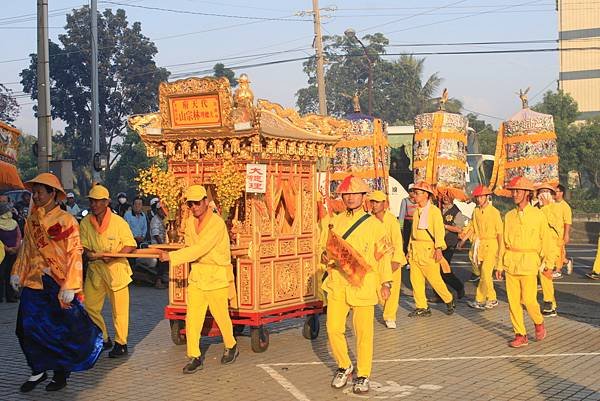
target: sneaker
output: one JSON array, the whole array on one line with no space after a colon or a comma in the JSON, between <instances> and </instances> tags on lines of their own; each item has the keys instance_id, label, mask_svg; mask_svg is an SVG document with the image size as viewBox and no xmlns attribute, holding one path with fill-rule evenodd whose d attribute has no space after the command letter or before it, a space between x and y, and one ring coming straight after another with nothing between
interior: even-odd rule
<instances>
[{"instance_id":1,"label":"sneaker","mask_svg":"<svg viewBox=\"0 0 600 401\"><path fill-rule=\"evenodd\" d=\"M351 376L353 371L353 365L349 365L351 366L347 368L338 368L331 383L331 386L337 389L340 389L346 386L348 380Z\"/></svg>"},{"instance_id":2,"label":"sneaker","mask_svg":"<svg viewBox=\"0 0 600 401\"><path fill-rule=\"evenodd\" d=\"M46 372L41 373L43 374L33 375L24 383L20 386L20 392L25 393L32 391L39 384L45 381L48 377ZM37 378L35 377L38 376Z\"/></svg>"},{"instance_id":3,"label":"sneaker","mask_svg":"<svg viewBox=\"0 0 600 401\"><path fill-rule=\"evenodd\" d=\"M474 283L479 281L480 280L480 276L476 275L477 274L472 273L470 278L466 281L471 282L473 282Z\"/></svg>"},{"instance_id":4,"label":"sneaker","mask_svg":"<svg viewBox=\"0 0 600 401\"><path fill-rule=\"evenodd\" d=\"M556 309L551 309L549 310L544 310L542 311L542 315L545 317L553 317L557 316L557 312Z\"/></svg>"},{"instance_id":5,"label":"sneaker","mask_svg":"<svg viewBox=\"0 0 600 401\"><path fill-rule=\"evenodd\" d=\"M497 300L488 300L490 301L486 301L485 306L486 309L492 309L500 304L498 302Z\"/></svg>"},{"instance_id":6,"label":"sneaker","mask_svg":"<svg viewBox=\"0 0 600 401\"><path fill-rule=\"evenodd\" d=\"M469 307L480 310L484 310L486 308L484 303L480 303L476 301L468 301L467 304Z\"/></svg>"},{"instance_id":7,"label":"sneaker","mask_svg":"<svg viewBox=\"0 0 600 401\"><path fill-rule=\"evenodd\" d=\"M569 259L566 266L567 266L566 274L569 275L571 275L573 271L573 259Z\"/></svg>"},{"instance_id":8,"label":"sneaker","mask_svg":"<svg viewBox=\"0 0 600 401\"><path fill-rule=\"evenodd\" d=\"M524 335L516 334L514 340L508 343L510 347L515 348L523 347L528 345L528 340L527 335Z\"/></svg>"},{"instance_id":9,"label":"sneaker","mask_svg":"<svg viewBox=\"0 0 600 401\"><path fill-rule=\"evenodd\" d=\"M353 385L353 393L358 394L366 393L368 392L370 388L369 379L368 377L361 376L356 379Z\"/></svg>"},{"instance_id":10,"label":"sneaker","mask_svg":"<svg viewBox=\"0 0 600 401\"><path fill-rule=\"evenodd\" d=\"M183 371L184 374L191 374L203 369L203 361L201 357L193 358L184 366Z\"/></svg>"},{"instance_id":11,"label":"sneaker","mask_svg":"<svg viewBox=\"0 0 600 401\"><path fill-rule=\"evenodd\" d=\"M591 272L592 273L587 273L586 276L587 277L593 280L600 280L600 275L599 273Z\"/></svg>"},{"instance_id":12,"label":"sneaker","mask_svg":"<svg viewBox=\"0 0 600 401\"><path fill-rule=\"evenodd\" d=\"M451 302L447 303L446 302L447 309L445 313L448 315L452 315L455 311L456 307L456 305L454 298Z\"/></svg>"},{"instance_id":13,"label":"sneaker","mask_svg":"<svg viewBox=\"0 0 600 401\"><path fill-rule=\"evenodd\" d=\"M103 341L103 346L102 351L106 351L107 350L112 349L113 345L113 343L110 337L107 337L109 338L105 341Z\"/></svg>"},{"instance_id":14,"label":"sneaker","mask_svg":"<svg viewBox=\"0 0 600 401\"><path fill-rule=\"evenodd\" d=\"M396 329L397 327L396 321L392 320L387 320L386 319L385 324L388 329Z\"/></svg>"},{"instance_id":15,"label":"sneaker","mask_svg":"<svg viewBox=\"0 0 600 401\"><path fill-rule=\"evenodd\" d=\"M554 271L552 274L552 278L556 280L557 279L562 279L563 277L562 273L558 271Z\"/></svg>"},{"instance_id":16,"label":"sneaker","mask_svg":"<svg viewBox=\"0 0 600 401\"><path fill-rule=\"evenodd\" d=\"M236 344L231 348L225 348L223 355L221 359L221 364L230 364L234 362L238 356L239 354L239 350L237 346L237 344Z\"/></svg>"},{"instance_id":17,"label":"sneaker","mask_svg":"<svg viewBox=\"0 0 600 401\"><path fill-rule=\"evenodd\" d=\"M127 355L128 353L127 345L125 344L123 345L116 342L115 343L113 349L109 352L108 357L111 358L117 358L122 357Z\"/></svg>"},{"instance_id":18,"label":"sneaker","mask_svg":"<svg viewBox=\"0 0 600 401\"><path fill-rule=\"evenodd\" d=\"M408 314L408 317L426 317L431 316L431 310L428 306L428 308L417 308Z\"/></svg>"},{"instance_id":19,"label":"sneaker","mask_svg":"<svg viewBox=\"0 0 600 401\"><path fill-rule=\"evenodd\" d=\"M547 333L546 329L545 328L544 323L540 323L542 324L534 324L535 328L535 335L536 341L541 341L546 337Z\"/></svg>"},{"instance_id":20,"label":"sneaker","mask_svg":"<svg viewBox=\"0 0 600 401\"><path fill-rule=\"evenodd\" d=\"M542 312L548 312L552 310L553 310L553 306L552 302L544 301L543 303Z\"/></svg>"}]
</instances>

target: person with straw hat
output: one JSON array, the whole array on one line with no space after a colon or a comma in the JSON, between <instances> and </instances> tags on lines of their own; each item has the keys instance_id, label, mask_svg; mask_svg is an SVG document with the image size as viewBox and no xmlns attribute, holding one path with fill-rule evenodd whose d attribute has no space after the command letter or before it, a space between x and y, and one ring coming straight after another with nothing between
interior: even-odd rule
<instances>
[{"instance_id":1,"label":"person with straw hat","mask_svg":"<svg viewBox=\"0 0 600 401\"><path fill-rule=\"evenodd\" d=\"M91 213L85 216L80 223L81 231L81 237L85 255L89 261L84 288L86 309L95 323L101 328L103 335L103 350L111 349L108 355L111 359L128 355L127 343L129 324L129 285L132 273L131 268L126 258L117 258L99 257L97 253L130 253L135 251L137 244L127 222L117 214L113 213L109 207L110 197L108 189L98 184L92 187L88 195ZM114 346L109 336L106 324L102 314L103 305L107 295L112 306L112 314L115 333L115 341Z\"/></svg>"},{"instance_id":2,"label":"person with straw hat","mask_svg":"<svg viewBox=\"0 0 600 401\"><path fill-rule=\"evenodd\" d=\"M504 256L496 271L496 279L501 279L504 271L506 278L506 289L509 305L510 317L515 337L508 345L515 348L528 346L528 339L523 316L523 304L534 323L536 341L542 341L547 334L544 324L544 319L537 300L537 277L541 266L551 264L545 246L550 242L548 222L543 212L530 204L535 189L533 183L525 177L517 176L510 180L506 187L510 191L516 207L508 212L505 216L504 233Z\"/></svg>"},{"instance_id":3,"label":"person with straw hat","mask_svg":"<svg viewBox=\"0 0 600 401\"><path fill-rule=\"evenodd\" d=\"M473 263L479 267L480 279L476 291L475 300L467 302L470 307L481 310L492 309L498 305L497 296L494 288L493 277L493 270L501 261L503 249L503 222L499 211L490 202L491 190L487 187L483 185L479 185L472 191L472 196L475 200L477 204L467 231L472 229L473 233L471 240L474 244L473 259ZM463 247L464 239L458 247Z\"/></svg>"},{"instance_id":4,"label":"person with straw hat","mask_svg":"<svg viewBox=\"0 0 600 401\"><path fill-rule=\"evenodd\" d=\"M11 284L15 290L22 286L16 332L22 350L32 371L32 375L20 388L20 392L28 392L47 379L47 370L55 371L52 380L46 387L46 391L56 391L65 387L71 372L89 369L94 365L102 349L102 336L100 330L90 319L76 295L82 291L82 249L77 222L74 217L59 207L58 203L67 197L57 177L49 173L43 173L24 184L32 193L34 205L27 220L23 243L12 271Z\"/></svg>"},{"instance_id":5,"label":"person with straw hat","mask_svg":"<svg viewBox=\"0 0 600 401\"><path fill-rule=\"evenodd\" d=\"M403 239L401 233L400 224L398 220L389 210L386 205L387 199L386 194L381 191L373 191L367 197L371 205L371 214L378 218L383 224L386 232L386 239L391 249L392 255L391 259L392 281L390 296L384 305L383 312L383 317L386 327L393 330L397 327L396 322L396 317L400 293L401 279L401 268L407 264L407 260L403 250Z\"/></svg>"},{"instance_id":6,"label":"person with straw hat","mask_svg":"<svg viewBox=\"0 0 600 401\"><path fill-rule=\"evenodd\" d=\"M408 317L424 317L432 315L428 305L425 290L425 282L429 282L433 289L441 298L447 307L446 314L451 316L455 310L455 300L442 279L440 265L445 261L442 252L446 247L444 223L440 209L434 205L431 199L435 194L431 185L425 182L418 182L413 187L415 203L418 205L415 211L408 250L408 260L411 267L410 272L410 279L413 290L413 295L415 302L415 310L409 313Z\"/></svg>"},{"instance_id":7,"label":"person with straw hat","mask_svg":"<svg viewBox=\"0 0 600 401\"><path fill-rule=\"evenodd\" d=\"M373 353L374 309L380 298L385 301L389 298L393 280L392 276L389 247L386 240L384 225L377 219L365 212L363 207L366 195L371 189L362 179L348 174L335 190L341 197L346 210L332 218L329 227L329 237L327 247L321 255L321 262L328 266L328 274L322 286L327 295L328 308L327 313L327 333L333 356L338 368L331 382L331 386L338 389L344 388L354 372L354 367L349 356L346 337L346 321L351 309L356 343L357 364L356 369L357 377L353 384L353 392L359 394L369 392ZM355 255L350 259L342 259L343 254ZM344 252L337 252L343 247Z\"/></svg>"},{"instance_id":8,"label":"person with straw hat","mask_svg":"<svg viewBox=\"0 0 600 401\"><path fill-rule=\"evenodd\" d=\"M168 261L173 265L190 263L191 267L188 279L186 325L187 353L190 360L183 368L184 375L199 372L204 366L200 348L201 333L207 310L211 313L222 334L225 348L220 362L225 365L234 363L239 354L238 346L233 334L233 327L229 312L229 299L234 297L233 270L231 259L230 237L224 220L210 208L206 188L201 185L190 185L185 192L186 205L190 210L190 214L185 223L185 247L176 251L161 253L160 260L164 262Z\"/></svg>"}]
</instances>

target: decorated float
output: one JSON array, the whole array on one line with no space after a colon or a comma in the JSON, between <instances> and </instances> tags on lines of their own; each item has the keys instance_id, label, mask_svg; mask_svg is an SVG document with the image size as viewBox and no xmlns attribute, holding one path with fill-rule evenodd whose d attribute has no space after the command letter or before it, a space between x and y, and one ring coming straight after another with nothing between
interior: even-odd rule
<instances>
[{"instance_id":1,"label":"decorated float","mask_svg":"<svg viewBox=\"0 0 600 401\"><path fill-rule=\"evenodd\" d=\"M318 296L319 279L317 253L318 246L316 165L320 158L330 158L335 154L334 146L350 128L350 122L316 115L301 117L295 111L264 100L255 103L247 76L242 74L233 97L227 78L193 78L161 84L159 90L159 113L129 117L129 126L138 133L145 144L149 156L159 156L167 159L168 169L182 187L193 184L205 184L211 201L227 222L231 235L236 297L231 300L230 314L236 329L250 326L252 349L256 352L267 350L270 335L265 324L306 316L303 333L306 338L315 338L320 330L318 316L324 306ZM185 342L186 289L189 265L170 266L169 304L165 309L165 317L170 320L172 340L179 345ZM187 211L180 198L177 215L171 216L179 234ZM182 246L172 233L170 243L161 248L172 249ZM205 327L211 334L218 334L216 326L210 327L210 319Z\"/></svg>"},{"instance_id":2,"label":"decorated float","mask_svg":"<svg viewBox=\"0 0 600 401\"><path fill-rule=\"evenodd\" d=\"M0 122L0 191L15 189L23 189L24 187L17 170L17 159L20 131L13 127L1 121Z\"/></svg>"}]
</instances>

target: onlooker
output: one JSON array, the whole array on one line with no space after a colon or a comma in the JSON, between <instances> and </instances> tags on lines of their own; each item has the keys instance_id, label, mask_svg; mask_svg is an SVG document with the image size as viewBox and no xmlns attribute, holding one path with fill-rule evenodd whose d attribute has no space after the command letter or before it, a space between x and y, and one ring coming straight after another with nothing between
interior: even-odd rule
<instances>
[{"instance_id":1,"label":"onlooker","mask_svg":"<svg viewBox=\"0 0 600 401\"><path fill-rule=\"evenodd\" d=\"M22 193L21 198L15 205L15 207L19 213L20 216L24 219L28 218L31 199L31 194L27 191L26 191Z\"/></svg>"},{"instance_id":2,"label":"onlooker","mask_svg":"<svg viewBox=\"0 0 600 401\"><path fill-rule=\"evenodd\" d=\"M400 225L402 234L403 242L403 252L406 254L408 250L408 245L412 228L413 216L416 205L414 198L413 183L408 185L408 197L403 199L401 203L400 210L398 218Z\"/></svg>"},{"instance_id":3,"label":"onlooker","mask_svg":"<svg viewBox=\"0 0 600 401\"><path fill-rule=\"evenodd\" d=\"M145 215L142 210L143 206L143 200L139 197L135 197L133 204L132 209L125 213L124 218L127 222L139 247L144 240L148 231L148 223Z\"/></svg>"},{"instance_id":4,"label":"onlooker","mask_svg":"<svg viewBox=\"0 0 600 401\"><path fill-rule=\"evenodd\" d=\"M125 213L131 209L131 205L127 202L127 196L124 192L120 192L117 196L117 205L115 209L115 211L119 216L124 217Z\"/></svg>"},{"instance_id":5,"label":"onlooker","mask_svg":"<svg viewBox=\"0 0 600 401\"><path fill-rule=\"evenodd\" d=\"M156 202L156 213L150 223L150 235L152 244L162 244L166 242L166 231L164 221L166 214L164 210L161 206L160 202ZM166 288L163 281L166 272L168 278L168 273L169 263L158 261L157 268L157 272L154 287L160 289Z\"/></svg>"},{"instance_id":6,"label":"onlooker","mask_svg":"<svg viewBox=\"0 0 600 401\"><path fill-rule=\"evenodd\" d=\"M5 256L0 265L0 303L6 298L6 302L17 302L17 294L10 285L10 276L13 264L15 263L17 253L21 243L21 232L16 220L13 217L11 205L7 202L2 202L0 205L0 247L4 247Z\"/></svg>"},{"instance_id":7,"label":"onlooker","mask_svg":"<svg viewBox=\"0 0 600 401\"><path fill-rule=\"evenodd\" d=\"M66 202L66 211L73 216L76 217L81 213L81 209L76 202L74 193L70 191L67 195Z\"/></svg>"}]
</instances>

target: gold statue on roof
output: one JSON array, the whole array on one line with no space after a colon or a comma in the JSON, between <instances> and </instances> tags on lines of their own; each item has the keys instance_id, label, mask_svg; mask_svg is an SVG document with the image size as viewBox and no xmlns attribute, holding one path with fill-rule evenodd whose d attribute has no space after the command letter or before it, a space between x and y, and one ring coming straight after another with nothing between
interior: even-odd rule
<instances>
[{"instance_id":1,"label":"gold statue on roof","mask_svg":"<svg viewBox=\"0 0 600 401\"><path fill-rule=\"evenodd\" d=\"M241 74L238 80L239 85L234 94L234 99L237 107L241 106L252 107L254 100L254 95L250 87L250 81L247 74Z\"/></svg>"},{"instance_id":2,"label":"gold statue on roof","mask_svg":"<svg viewBox=\"0 0 600 401\"><path fill-rule=\"evenodd\" d=\"M529 108L528 103L528 95L527 95L530 89L530 87L528 87L524 92L521 88L517 94L521 100L523 109Z\"/></svg>"},{"instance_id":3,"label":"gold statue on roof","mask_svg":"<svg viewBox=\"0 0 600 401\"><path fill-rule=\"evenodd\" d=\"M446 109L446 104L448 101L449 96L447 88L444 88L442 95L439 100L439 110L441 111L445 111Z\"/></svg>"}]
</instances>

